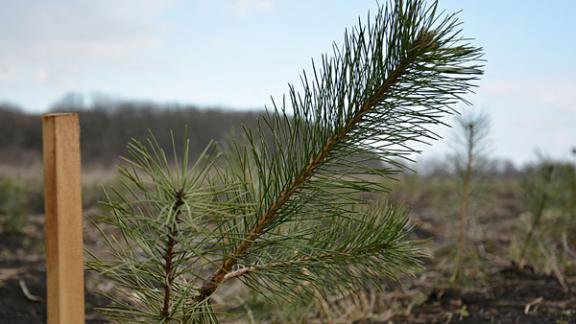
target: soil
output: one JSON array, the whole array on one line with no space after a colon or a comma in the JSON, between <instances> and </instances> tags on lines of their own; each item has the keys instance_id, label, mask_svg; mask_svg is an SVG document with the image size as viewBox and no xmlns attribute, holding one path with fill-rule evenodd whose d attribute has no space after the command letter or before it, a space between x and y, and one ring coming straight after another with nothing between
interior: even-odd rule
<instances>
[{"instance_id":1,"label":"soil","mask_svg":"<svg viewBox=\"0 0 576 324\"><path fill-rule=\"evenodd\" d=\"M46 288L46 275L43 254L43 229L42 216L30 216L31 223L25 228L23 233L0 233L0 323L4 324L19 323L46 323L46 304L45 300ZM87 312L86 317L86 323L108 323L94 311L94 307L106 305L106 300L102 297L87 289L85 298ZM91 273L86 273L86 281L90 282L95 279ZM27 289L28 295L23 291Z\"/></svg>"},{"instance_id":2,"label":"soil","mask_svg":"<svg viewBox=\"0 0 576 324\"><path fill-rule=\"evenodd\" d=\"M429 290L425 301L411 310L410 314L391 318L392 322L399 323L540 323L576 323L576 293L572 290L567 290L560 285L556 277L534 273L528 268L519 269L515 266L511 266L490 274L488 282L477 287L463 291L454 288L436 289Z\"/></svg>"},{"instance_id":3,"label":"soil","mask_svg":"<svg viewBox=\"0 0 576 324\"><path fill-rule=\"evenodd\" d=\"M392 312L385 321L368 319L358 321L354 323L556 323L576 323L576 275L563 274L562 278L552 275L537 273L530 266L504 265L500 263L490 263L487 279L463 290L447 287L439 287L430 272L426 272L406 286L384 293L389 295L379 297L387 300L388 305L396 305L399 310ZM37 215L22 234L11 234L1 233L0 238L0 323L44 323L46 318L45 290L45 273L43 256L42 217ZM86 297L87 323L107 323L94 311L94 307L105 305L106 300L87 288ZM86 273L87 287L94 287L96 278L90 273ZM39 302L31 300L23 291L21 282L27 287L29 294L40 298ZM424 297L417 301L413 300L416 294ZM90 238L86 238L87 244L95 244ZM560 279L564 281L564 286L560 284Z\"/></svg>"}]
</instances>

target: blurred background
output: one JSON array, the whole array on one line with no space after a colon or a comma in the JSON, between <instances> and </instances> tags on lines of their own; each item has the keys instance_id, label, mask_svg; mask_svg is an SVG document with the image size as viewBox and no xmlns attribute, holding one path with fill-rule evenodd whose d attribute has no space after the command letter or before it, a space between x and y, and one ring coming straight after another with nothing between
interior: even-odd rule
<instances>
[{"instance_id":1,"label":"blurred background","mask_svg":"<svg viewBox=\"0 0 576 324\"><path fill-rule=\"evenodd\" d=\"M366 17L368 11L377 9L374 0L341 1L224 0L220 1L142 0L111 1L67 0L30 2L13 0L2 0L0 4L0 20L4 23L0 33L0 99L2 110L11 109L30 114L62 109L83 109L125 106L167 108L218 108L233 112L259 111L270 102L270 96L279 99L287 89L287 82L298 83L301 70L310 67L311 58L319 59L321 53L331 52L332 42L340 43L345 28L355 25L358 17ZM572 40L576 27L576 23L570 16L576 8L574 1L562 0L550 3L535 1L471 1L443 0L439 7L451 12L460 10L465 34L474 44L485 48L486 72L475 95L468 98L473 105L487 112L492 120L493 158L510 161L518 167L531 161L536 149L553 158L569 159L576 140L576 66L572 63L576 54L576 45ZM425 149L424 160L443 158L451 141L446 140ZM18 138L15 133L6 133L6 125L1 125L3 141ZM441 127L440 134L447 135L450 130ZM5 123L8 117L0 116ZM220 125L211 127L222 130Z\"/></svg>"},{"instance_id":2,"label":"blurred background","mask_svg":"<svg viewBox=\"0 0 576 324\"><path fill-rule=\"evenodd\" d=\"M33 299L44 294L41 140L41 114L52 111L76 111L81 115L84 203L87 217L99 212L97 202L103 198L101 186L116 183L115 168L130 138L144 138L151 129L162 146L169 147L171 129L178 134L188 124L192 154L197 155L211 139L222 140L237 134L242 124L251 127L273 97L279 100L292 82L298 85L300 72L342 40L344 30L378 8L375 0L220 0L65 0L43 1L0 0L0 228L0 306L0 323L43 322L44 304ZM573 289L576 276L576 92L575 2L571 0L543 1L478 1L440 0L439 7L450 12L459 11L466 38L485 49L485 75L477 84L476 94L465 97L473 106L454 107L465 117L444 119L449 126L432 129L444 138L429 145L416 146L423 153L415 156L417 173L401 174L399 182L391 182L390 201L411 206L416 239L425 239L432 258L422 273L399 289L390 289L387 294L376 293L370 288L356 297L320 305L313 303L299 314L302 322L350 322L366 319L420 322L506 319L537 323L569 319L576 315L576 296ZM462 204L468 204L466 236L471 247L462 259L459 290L452 290L458 220L462 218ZM114 288L89 276L88 285L88 307L104 303L92 291ZM90 232L86 233L86 246L98 249L99 242ZM270 316L281 322L295 320L279 311ZM89 311L89 323L103 320ZM473 148L465 144L470 137L479 144ZM470 135L470 124L482 131Z\"/></svg>"}]
</instances>

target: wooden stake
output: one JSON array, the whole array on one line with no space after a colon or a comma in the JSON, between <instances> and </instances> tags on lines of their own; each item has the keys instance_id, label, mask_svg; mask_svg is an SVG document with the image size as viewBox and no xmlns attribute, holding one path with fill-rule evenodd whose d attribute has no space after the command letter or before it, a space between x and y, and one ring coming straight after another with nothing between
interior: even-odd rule
<instances>
[{"instance_id":1,"label":"wooden stake","mask_svg":"<svg viewBox=\"0 0 576 324\"><path fill-rule=\"evenodd\" d=\"M44 184L45 192L45 239L47 283L47 324L77 324L85 322L84 295L82 214L80 160L79 127L78 115L70 113L48 114L43 116Z\"/></svg>"}]
</instances>

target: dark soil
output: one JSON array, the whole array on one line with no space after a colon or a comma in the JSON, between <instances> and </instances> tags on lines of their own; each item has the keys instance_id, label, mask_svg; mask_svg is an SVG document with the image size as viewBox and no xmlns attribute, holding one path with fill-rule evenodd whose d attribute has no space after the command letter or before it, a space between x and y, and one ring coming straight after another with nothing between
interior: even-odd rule
<instances>
[{"instance_id":1,"label":"dark soil","mask_svg":"<svg viewBox=\"0 0 576 324\"><path fill-rule=\"evenodd\" d=\"M492 274L486 284L467 291L462 291L450 288L442 289L434 289L428 293L428 297L425 302L413 308L411 313L407 316L399 316L392 318L393 322L420 323L553 323L576 323L576 292L563 289L555 277L534 273L524 269L520 270L510 266Z\"/></svg>"},{"instance_id":2,"label":"dark soil","mask_svg":"<svg viewBox=\"0 0 576 324\"><path fill-rule=\"evenodd\" d=\"M46 323L46 275L43 254L43 229L41 216L31 217L31 223L25 228L23 233L0 233L0 323L4 324L19 323ZM93 311L94 307L105 305L105 299L90 291L86 291L86 323L107 323L97 313ZM39 299L38 301L29 299L23 291L22 284L27 289L30 295ZM87 272L86 277L87 282L93 281L93 276Z\"/></svg>"},{"instance_id":3,"label":"dark soil","mask_svg":"<svg viewBox=\"0 0 576 324\"><path fill-rule=\"evenodd\" d=\"M439 287L431 270L424 273L407 287L397 288L390 293L391 297L381 296L391 304L399 306L400 311L395 311L388 320L381 322L369 320L357 321L357 323L551 323L559 324L576 322L576 275L564 275L565 286L560 285L558 276L537 273L529 267L507 266L491 264L487 280L472 284L465 290ZM45 290L45 273L43 255L42 218L38 215L22 234L0 234L0 323L44 323L46 318ZM94 307L105 305L105 300L87 288L86 299L87 323L107 323L94 311ZM32 301L25 295L21 286L21 282L25 284L30 294L39 297L40 301ZM97 282L93 274L87 273L87 287L94 287ZM86 244L91 245L96 244L91 237L85 237ZM415 302L413 297L417 294L425 297Z\"/></svg>"},{"instance_id":4,"label":"dark soil","mask_svg":"<svg viewBox=\"0 0 576 324\"><path fill-rule=\"evenodd\" d=\"M1 281L0 288L0 323L46 323L46 304L45 299L46 289L45 272L43 262L0 262L0 277L4 277L7 274L14 274L11 278ZM99 296L87 291L85 296L86 300L87 319L85 323L108 323L91 310L96 306L100 306L105 304L105 300ZM31 295L41 298L39 302L28 299L21 288L20 282L23 282Z\"/></svg>"}]
</instances>

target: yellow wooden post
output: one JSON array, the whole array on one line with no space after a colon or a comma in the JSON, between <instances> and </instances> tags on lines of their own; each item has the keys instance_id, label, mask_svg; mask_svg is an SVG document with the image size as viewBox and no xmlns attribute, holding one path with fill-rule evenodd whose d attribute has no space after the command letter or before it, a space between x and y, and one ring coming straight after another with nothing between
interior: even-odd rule
<instances>
[{"instance_id":1,"label":"yellow wooden post","mask_svg":"<svg viewBox=\"0 0 576 324\"><path fill-rule=\"evenodd\" d=\"M84 295L83 250L82 217L79 129L79 122L78 115L73 113L58 113L43 115L43 137L45 208L45 234L47 285L47 323L52 324L80 324L85 322Z\"/></svg>"}]
</instances>

